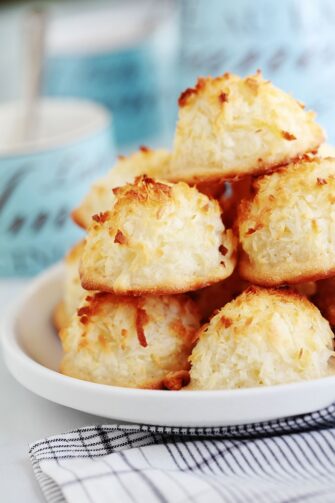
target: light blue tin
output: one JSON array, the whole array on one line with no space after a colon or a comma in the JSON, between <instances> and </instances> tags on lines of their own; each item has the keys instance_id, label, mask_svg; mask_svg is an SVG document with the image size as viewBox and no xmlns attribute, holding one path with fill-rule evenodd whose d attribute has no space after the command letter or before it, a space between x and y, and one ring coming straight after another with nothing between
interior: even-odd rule
<instances>
[{"instance_id":1,"label":"light blue tin","mask_svg":"<svg viewBox=\"0 0 335 503\"><path fill-rule=\"evenodd\" d=\"M135 0L124 2L115 2L92 11L84 3L80 12L70 12L62 17L50 19L44 74L43 93L47 96L68 96L84 98L100 103L113 113L114 128L116 143L124 149L131 145L159 141L165 133L168 121L165 103L175 79L175 68L177 45L176 11L173 9L174 1Z\"/></svg>"},{"instance_id":2,"label":"light blue tin","mask_svg":"<svg viewBox=\"0 0 335 503\"><path fill-rule=\"evenodd\" d=\"M22 142L15 140L11 143L9 138L3 140L0 145L0 277L21 276L33 275L61 258L66 252L84 233L73 224L69 214L85 194L93 180L102 175L112 164L115 152L111 138L111 129L110 116L101 108L86 102L68 102L54 100L43 102L40 110L42 119L40 124L46 131L36 128L36 137ZM7 135L18 118L17 105L0 106L0 132L7 123Z\"/></svg>"},{"instance_id":3,"label":"light blue tin","mask_svg":"<svg viewBox=\"0 0 335 503\"><path fill-rule=\"evenodd\" d=\"M327 129L330 142L335 142L335 32L334 28L335 14L335 2L331 0L260 0L253 2L246 0L223 1L219 0L181 0L181 21L180 30L182 39L180 61L180 90L192 84L199 75L218 75L226 71L232 72L242 75L250 74L259 68L263 71L264 76L305 103L307 107L316 111L319 122Z\"/></svg>"},{"instance_id":4,"label":"light blue tin","mask_svg":"<svg viewBox=\"0 0 335 503\"><path fill-rule=\"evenodd\" d=\"M144 142L156 135L162 124L158 76L155 56L152 45L148 42L144 41L137 47L127 49L112 53L80 54L50 56L46 63L44 89L46 94L50 96L72 96L90 99L102 104L112 111L115 123L115 133L118 144L123 145L137 141Z\"/></svg>"}]
</instances>

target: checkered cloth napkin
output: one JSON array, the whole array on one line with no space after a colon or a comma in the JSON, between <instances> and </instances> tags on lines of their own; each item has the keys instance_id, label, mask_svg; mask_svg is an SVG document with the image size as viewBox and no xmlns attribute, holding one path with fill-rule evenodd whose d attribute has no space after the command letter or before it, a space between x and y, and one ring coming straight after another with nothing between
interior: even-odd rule
<instances>
[{"instance_id":1,"label":"checkered cloth napkin","mask_svg":"<svg viewBox=\"0 0 335 503\"><path fill-rule=\"evenodd\" d=\"M149 426L125 426L107 425L82 428L70 433L50 437L31 445L30 454L36 476L48 503L203 503L227 502L288 503L310 502L325 503L335 501L335 404L326 409L301 416L242 426L203 428L177 428Z\"/></svg>"}]
</instances>

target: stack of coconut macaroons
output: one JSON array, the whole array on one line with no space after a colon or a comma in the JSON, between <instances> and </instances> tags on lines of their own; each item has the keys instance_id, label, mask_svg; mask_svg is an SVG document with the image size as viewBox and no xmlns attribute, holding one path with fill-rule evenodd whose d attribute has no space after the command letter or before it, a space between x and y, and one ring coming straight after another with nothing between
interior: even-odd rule
<instances>
[{"instance_id":1,"label":"stack of coconut macaroons","mask_svg":"<svg viewBox=\"0 0 335 503\"><path fill-rule=\"evenodd\" d=\"M64 296L54 315L64 348L61 371L67 375L95 382L127 387L166 389L220 389L271 385L318 378L332 374L333 334L329 323L335 325L335 280L330 279L335 273L335 152L323 145L324 135L312 112L306 111L301 103L263 79L259 72L247 78L226 74L220 77L199 79L195 87L186 90L179 98L179 115L172 152L144 148L127 158L121 158L105 177L97 181L73 215L74 221L88 231L86 240L75 247L66 258Z\"/></svg>"}]
</instances>

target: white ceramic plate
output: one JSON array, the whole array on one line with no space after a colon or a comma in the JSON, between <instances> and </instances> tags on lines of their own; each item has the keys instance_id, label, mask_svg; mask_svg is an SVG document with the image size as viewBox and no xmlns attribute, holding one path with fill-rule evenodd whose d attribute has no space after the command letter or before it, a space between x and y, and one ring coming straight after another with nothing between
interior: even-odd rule
<instances>
[{"instance_id":1,"label":"white ceramic plate","mask_svg":"<svg viewBox=\"0 0 335 503\"><path fill-rule=\"evenodd\" d=\"M57 372L62 352L59 341L50 321L52 309L61 296L62 276L63 270L61 265L57 265L35 279L21 300L16 304L2 324L2 344L5 361L11 373L21 384L40 396L63 405L108 418L139 423L172 426L219 426L250 423L309 412L330 405L335 399L335 377L294 384L236 390L208 391L181 391L177 392L165 391L129 389L91 383L64 376Z\"/></svg>"}]
</instances>

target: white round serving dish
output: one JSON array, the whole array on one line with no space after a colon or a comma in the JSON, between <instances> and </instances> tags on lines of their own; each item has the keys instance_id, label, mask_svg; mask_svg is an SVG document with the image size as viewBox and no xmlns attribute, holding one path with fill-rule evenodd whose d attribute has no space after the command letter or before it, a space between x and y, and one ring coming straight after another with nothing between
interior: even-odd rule
<instances>
[{"instance_id":1,"label":"white round serving dish","mask_svg":"<svg viewBox=\"0 0 335 503\"><path fill-rule=\"evenodd\" d=\"M62 351L60 343L51 322L52 310L61 296L63 268L58 264L37 277L2 322L2 347L6 364L13 376L24 386L33 392L51 401L92 414L121 421L127 421L146 424L173 426L220 426L251 423L310 412L330 405L335 399L335 375L317 380L283 385L235 390L209 391L165 391L130 389L97 384L76 379L62 375L57 371L61 357Z\"/></svg>"}]
</instances>

